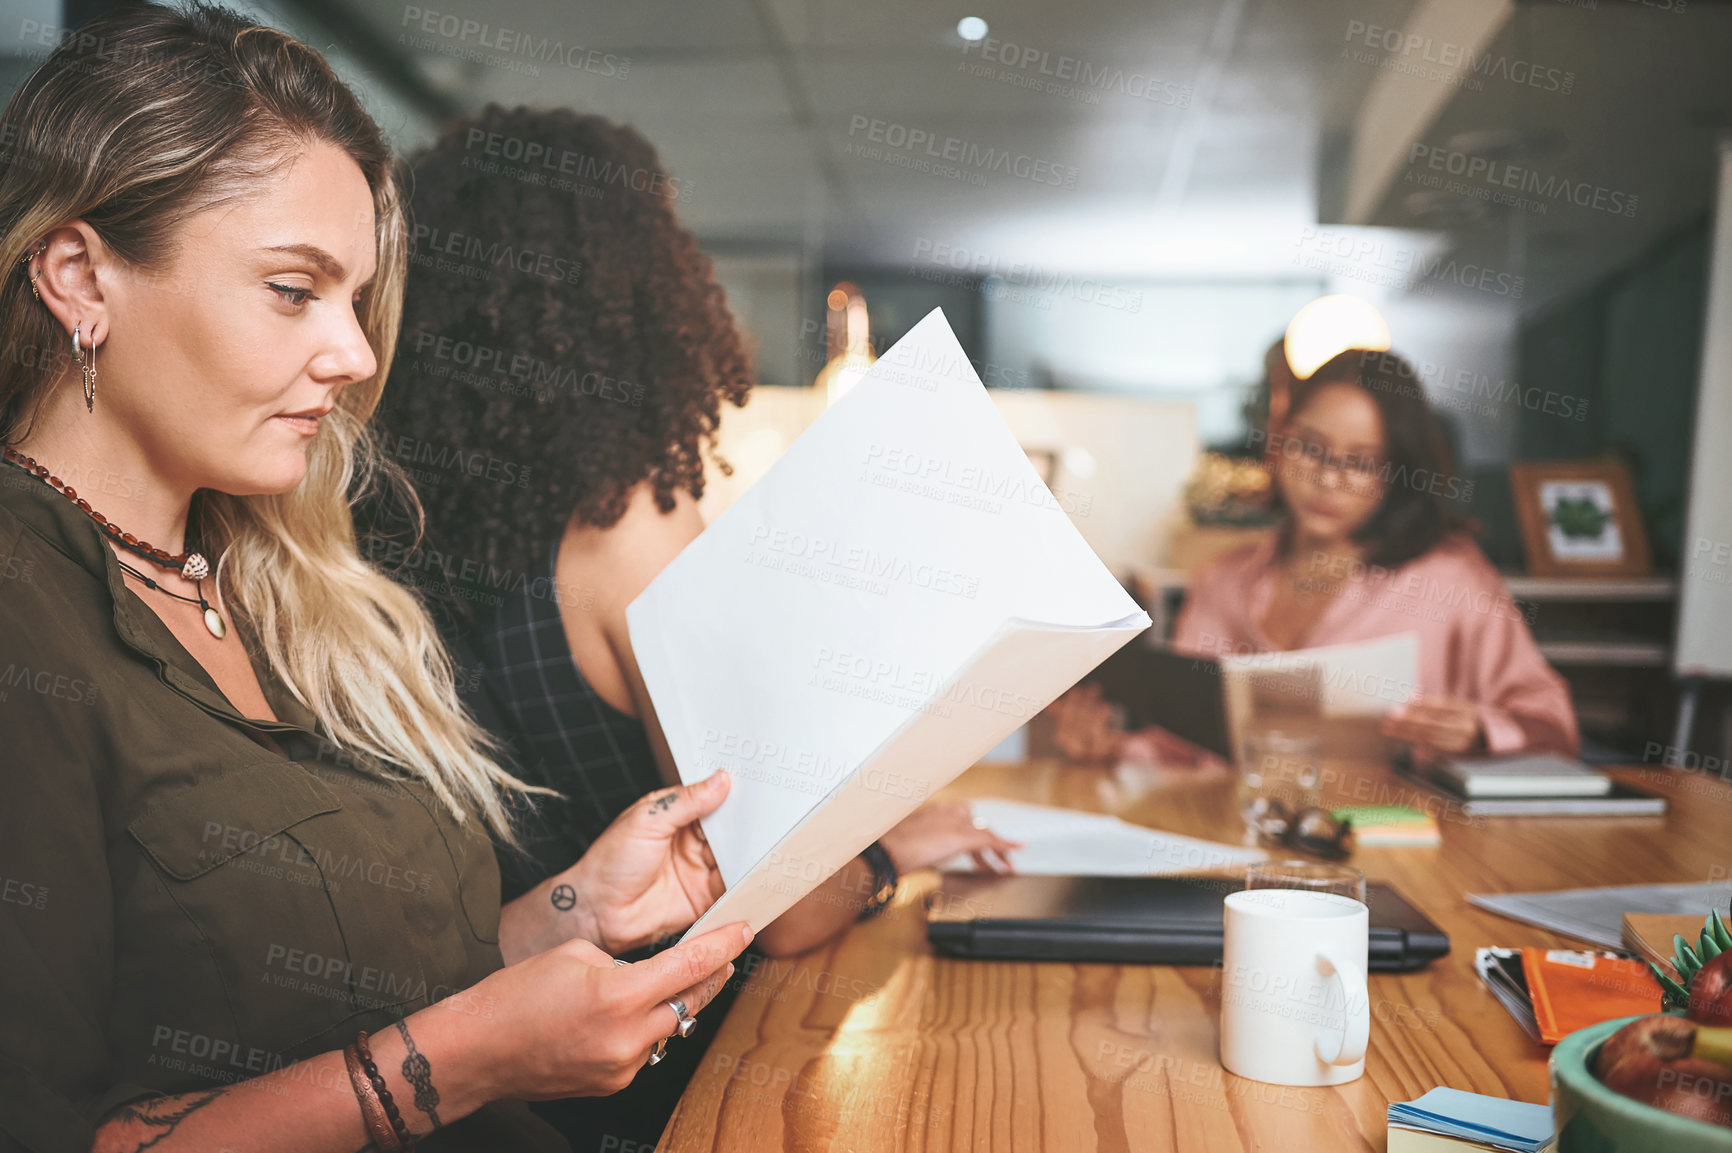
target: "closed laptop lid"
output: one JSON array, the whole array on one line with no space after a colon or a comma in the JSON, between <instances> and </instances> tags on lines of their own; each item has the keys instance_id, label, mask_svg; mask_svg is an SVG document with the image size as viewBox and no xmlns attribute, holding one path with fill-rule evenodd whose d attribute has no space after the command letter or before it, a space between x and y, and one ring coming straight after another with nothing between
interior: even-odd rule
<instances>
[{"instance_id":1,"label":"closed laptop lid","mask_svg":"<svg viewBox=\"0 0 1732 1153\"><path fill-rule=\"evenodd\" d=\"M1238 878L996 876L947 873L928 901L929 939L937 949L960 956L1156 964L1214 964L1221 958L1224 896L1245 886ZM1366 887L1370 916L1370 968L1381 971L1413 969L1449 952L1448 936L1389 886L1373 883Z\"/></svg>"}]
</instances>

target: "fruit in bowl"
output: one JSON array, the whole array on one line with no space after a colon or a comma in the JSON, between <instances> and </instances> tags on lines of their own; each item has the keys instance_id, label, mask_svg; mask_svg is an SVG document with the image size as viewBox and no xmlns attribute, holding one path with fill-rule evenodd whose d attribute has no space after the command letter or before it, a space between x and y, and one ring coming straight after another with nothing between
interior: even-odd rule
<instances>
[{"instance_id":1,"label":"fruit in bowl","mask_svg":"<svg viewBox=\"0 0 1732 1153\"><path fill-rule=\"evenodd\" d=\"M1689 984L1686 1014L1689 1019L1699 1024L1717 1026L1732 1026L1732 950L1713 957L1698 970Z\"/></svg>"},{"instance_id":2,"label":"fruit in bowl","mask_svg":"<svg viewBox=\"0 0 1732 1153\"><path fill-rule=\"evenodd\" d=\"M1557 1044L1549 1061L1558 1153L1732 1153L1732 935L1719 915L1710 913L1695 949L1678 936L1674 942L1676 976L1655 966L1663 990L1666 1013L1603 1022L1572 1033Z\"/></svg>"},{"instance_id":3,"label":"fruit in bowl","mask_svg":"<svg viewBox=\"0 0 1732 1153\"><path fill-rule=\"evenodd\" d=\"M1644 1103L1605 1084L1594 1073L1600 1052L1614 1035L1644 1017L1608 1020L1570 1033L1554 1047L1548 1065L1558 1153L1732 1153L1732 1127L1679 1114Z\"/></svg>"},{"instance_id":4,"label":"fruit in bowl","mask_svg":"<svg viewBox=\"0 0 1732 1153\"><path fill-rule=\"evenodd\" d=\"M1635 1019L1606 1040L1593 1060L1593 1072L1604 1085L1628 1097L1678 1115L1732 1128L1732 1028L1700 1025L1687 1018L1665 1013Z\"/></svg>"}]
</instances>

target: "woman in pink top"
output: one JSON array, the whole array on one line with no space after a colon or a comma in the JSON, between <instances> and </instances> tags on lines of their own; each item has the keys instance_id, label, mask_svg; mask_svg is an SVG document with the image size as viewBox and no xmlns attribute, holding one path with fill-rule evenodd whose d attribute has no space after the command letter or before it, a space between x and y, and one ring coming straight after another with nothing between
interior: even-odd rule
<instances>
[{"instance_id":1,"label":"woman in pink top","mask_svg":"<svg viewBox=\"0 0 1732 1153\"><path fill-rule=\"evenodd\" d=\"M1194 575L1173 639L1175 649L1205 655L1266 652L1357 642L1408 632L1418 634L1418 684L1414 697L1388 714L1384 734L1442 754L1504 753L1522 749L1548 749L1574 755L1580 744L1566 683L1541 657L1524 618L1498 575L1447 507L1463 491L1415 374L1397 356L1344 352L1295 387L1286 421L1267 446L1282 521L1263 541L1231 551ZM1129 755L1140 747L1164 760L1192 759L1172 736L1155 730L1130 735L1112 729L1098 691L1085 685L1055 704L1057 744L1071 756Z\"/></svg>"}]
</instances>

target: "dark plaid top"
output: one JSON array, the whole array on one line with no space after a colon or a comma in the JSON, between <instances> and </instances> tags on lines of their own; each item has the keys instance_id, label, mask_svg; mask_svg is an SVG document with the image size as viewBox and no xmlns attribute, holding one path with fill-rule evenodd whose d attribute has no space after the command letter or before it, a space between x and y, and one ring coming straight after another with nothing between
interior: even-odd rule
<instances>
[{"instance_id":1,"label":"dark plaid top","mask_svg":"<svg viewBox=\"0 0 1732 1153\"><path fill-rule=\"evenodd\" d=\"M557 601L535 589L551 588L558 543L536 568L548 581L527 580L496 608L480 610L468 645L456 645L464 693L482 724L509 741L519 777L529 782L559 790L564 798L535 797L533 811L525 811L521 826L528 860L502 846L499 852L504 900L510 900L575 862L617 815L642 796L663 786L644 725L604 702L581 675L568 644Z\"/></svg>"},{"instance_id":2,"label":"dark plaid top","mask_svg":"<svg viewBox=\"0 0 1732 1153\"><path fill-rule=\"evenodd\" d=\"M527 856L497 845L503 900L510 901L576 861L620 812L662 783L643 724L602 702L580 673L567 642L557 602L532 590L552 583L531 580L496 608L477 611L475 628L452 642L460 692L480 724L509 743L508 756L520 778L561 791L565 799L538 797L518 822ZM762 955L748 949L734 975L700 1015L692 1036L669 1047L664 1061L613 1096L534 1102L529 1108L565 1136L574 1153L653 1148L730 1007ZM534 571L551 579L558 545ZM658 948L653 944L626 956L644 956Z\"/></svg>"}]
</instances>

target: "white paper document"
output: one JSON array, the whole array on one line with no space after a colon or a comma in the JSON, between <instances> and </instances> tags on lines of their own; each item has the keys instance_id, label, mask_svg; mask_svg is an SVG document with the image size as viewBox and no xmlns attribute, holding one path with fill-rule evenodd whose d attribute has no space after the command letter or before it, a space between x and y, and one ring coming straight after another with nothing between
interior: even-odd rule
<instances>
[{"instance_id":1,"label":"white paper document","mask_svg":"<svg viewBox=\"0 0 1732 1153\"><path fill-rule=\"evenodd\" d=\"M762 478L715 519L627 609L635 654L682 780L690 783L726 767L734 780L728 800L702 824L729 890L690 932L744 918L759 931L1151 622L1089 548L1007 429L940 312L935 309L883 355L852 389L814 421Z\"/></svg>"},{"instance_id":2,"label":"white paper document","mask_svg":"<svg viewBox=\"0 0 1732 1153\"><path fill-rule=\"evenodd\" d=\"M1324 719L1376 718L1418 694L1418 634L1402 633L1369 641L1304 649L1225 655L1219 659L1230 738L1239 761L1246 757L1245 741L1254 724L1263 722L1265 708L1283 714L1299 713Z\"/></svg>"},{"instance_id":3,"label":"white paper document","mask_svg":"<svg viewBox=\"0 0 1732 1153\"><path fill-rule=\"evenodd\" d=\"M1264 850L1194 838L1137 825L1109 815L991 798L970 801L972 812L996 834L1025 846L1007 854L1018 873L1033 875L1086 876L1147 876L1206 871L1267 859ZM960 854L938 865L942 871L978 871L970 854Z\"/></svg>"}]
</instances>

